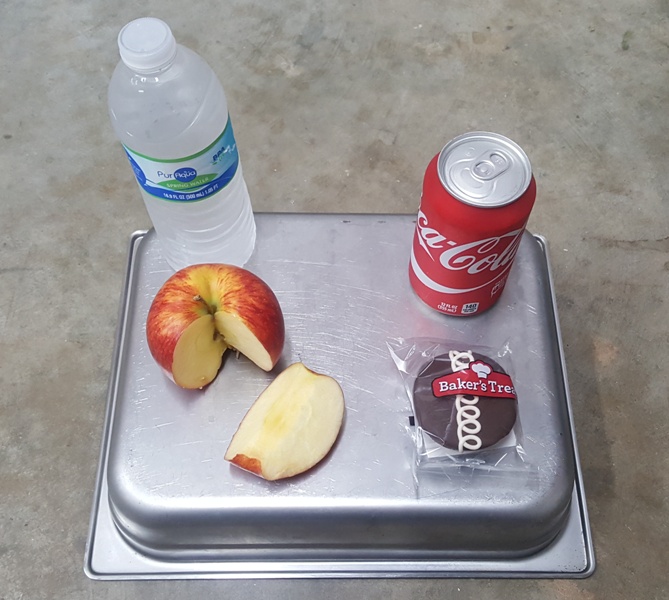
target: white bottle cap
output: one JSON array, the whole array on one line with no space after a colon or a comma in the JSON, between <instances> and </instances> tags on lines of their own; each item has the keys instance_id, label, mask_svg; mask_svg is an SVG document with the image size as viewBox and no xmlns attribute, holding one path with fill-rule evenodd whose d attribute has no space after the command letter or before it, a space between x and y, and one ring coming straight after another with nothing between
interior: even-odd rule
<instances>
[{"instance_id":1,"label":"white bottle cap","mask_svg":"<svg viewBox=\"0 0 669 600\"><path fill-rule=\"evenodd\" d=\"M118 43L121 59L130 68L139 72L154 72L168 65L173 59L176 53L176 42L169 26L158 18L144 17L133 21L124 26L118 36Z\"/></svg>"}]
</instances>

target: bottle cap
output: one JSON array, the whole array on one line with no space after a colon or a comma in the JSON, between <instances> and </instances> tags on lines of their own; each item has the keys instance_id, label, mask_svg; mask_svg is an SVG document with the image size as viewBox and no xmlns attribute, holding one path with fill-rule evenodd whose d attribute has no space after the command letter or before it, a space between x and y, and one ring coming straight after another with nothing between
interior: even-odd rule
<instances>
[{"instance_id":1,"label":"bottle cap","mask_svg":"<svg viewBox=\"0 0 669 600\"><path fill-rule=\"evenodd\" d=\"M154 72L168 65L173 59L176 53L176 42L169 26L160 19L149 17L134 20L123 27L118 36L118 43L121 59L130 68L139 72Z\"/></svg>"}]
</instances>

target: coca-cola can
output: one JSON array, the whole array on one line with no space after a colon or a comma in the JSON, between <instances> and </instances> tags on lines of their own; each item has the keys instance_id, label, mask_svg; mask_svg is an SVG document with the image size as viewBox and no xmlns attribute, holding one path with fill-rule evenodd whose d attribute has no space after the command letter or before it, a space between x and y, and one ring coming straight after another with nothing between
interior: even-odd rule
<instances>
[{"instance_id":1,"label":"coca-cola can","mask_svg":"<svg viewBox=\"0 0 669 600\"><path fill-rule=\"evenodd\" d=\"M411 254L409 273L411 285L419 297L429 306L445 314L460 316L476 315L492 307L500 297L508 277L536 196L536 185L527 155L515 142L501 135L487 132L472 132L457 137L448 143L432 160L426 170Z\"/></svg>"}]
</instances>

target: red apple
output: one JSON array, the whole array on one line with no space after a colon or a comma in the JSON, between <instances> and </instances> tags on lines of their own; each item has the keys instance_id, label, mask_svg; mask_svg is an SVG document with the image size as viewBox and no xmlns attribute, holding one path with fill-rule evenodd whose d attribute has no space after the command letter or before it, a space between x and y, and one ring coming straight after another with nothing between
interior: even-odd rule
<instances>
[{"instance_id":1,"label":"red apple","mask_svg":"<svg viewBox=\"0 0 669 600\"><path fill-rule=\"evenodd\" d=\"M233 437L224 458L239 467L268 480L275 480L290 477L304 472L316 465L326 456L337 439L342 423L345 409L343 392L337 381L329 376L314 372L301 363L294 363L286 369L267 387L250 408Z\"/></svg>"},{"instance_id":2,"label":"red apple","mask_svg":"<svg viewBox=\"0 0 669 600\"><path fill-rule=\"evenodd\" d=\"M187 267L173 274L160 289L154 299L148 314L146 332L149 348L153 357L172 377L176 384L187 389L200 388L210 383L219 371L223 355L228 348L238 351L264 370L269 371L275 366L282 352L285 336L284 320L278 300L269 286L256 275L243 268L222 264L200 264Z\"/></svg>"}]
</instances>

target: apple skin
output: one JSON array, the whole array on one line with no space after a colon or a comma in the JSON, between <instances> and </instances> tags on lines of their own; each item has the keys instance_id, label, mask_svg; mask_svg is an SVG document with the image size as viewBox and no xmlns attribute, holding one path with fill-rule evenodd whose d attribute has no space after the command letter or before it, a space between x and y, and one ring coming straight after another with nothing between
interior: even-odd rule
<instances>
[{"instance_id":1,"label":"apple skin","mask_svg":"<svg viewBox=\"0 0 669 600\"><path fill-rule=\"evenodd\" d=\"M224 352L229 348L236 349L266 371L270 371L281 357L285 339L285 329L282 311L274 292L262 279L244 268L225 264L199 264L186 267L173 274L158 291L149 310L146 325L146 334L150 352L158 364L173 377L175 383L186 388L200 388L211 382L218 372ZM189 372L184 375L174 359L180 355L188 355L188 370L197 369L202 363L204 372L193 378ZM199 332L196 341L188 340L188 346L178 350L179 343L189 331L193 332L197 326Z\"/></svg>"}]
</instances>

